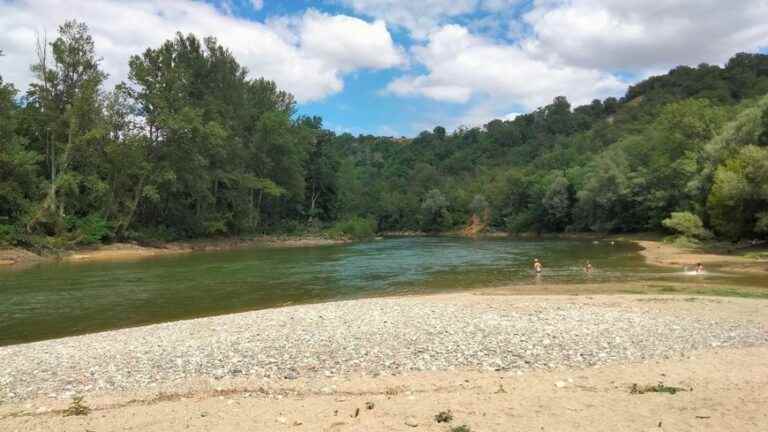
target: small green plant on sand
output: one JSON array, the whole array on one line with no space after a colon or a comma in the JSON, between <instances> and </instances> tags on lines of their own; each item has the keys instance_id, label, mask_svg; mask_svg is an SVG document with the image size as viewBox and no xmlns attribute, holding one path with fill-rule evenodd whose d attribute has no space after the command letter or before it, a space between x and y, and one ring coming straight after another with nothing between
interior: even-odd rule
<instances>
[{"instance_id":1,"label":"small green plant on sand","mask_svg":"<svg viewBox=\"0 0 768 432\"><path fill-rule=\"evenodd\" d=\"M64 416L84 416L89 414L91 410L83 401L84 398L81 396L74 396L69 406L64 412Z\"/></svg>"},{"instance_id":2,"label":"small green plant on sand","mask_svg":"<svg viewBox=\"0 0 768 432\"><path fill-rule=\"evenodd\" d=\"M450 429L450 432L471 432L471 428L465 425L460 425L462 426L457 426Z\"/></svg>"},{"instance_id":3,"label":"small green plant on sand","mask_svg":"<svg viewBox=\"0 0 768 432\"><path fill-rule=\"evenodd\" d=\"M445 411L442 411L435 415L434 418L437 423L448 423L452 421L453 419L453 415L450 409Z\"/></svg>"},{"instance_id":4,"label":"small green plant on sand","mask_svg":"<svg viewBox=\"0 0 768 432\"><path fill-rule=\"evenodd\" d=\"M643 385L633 384L630 390L630 394L660 393L666 393L674 395L678 392L683 391L690 391L684 388L664 385L663 383L659 383L656 385Z\"/></svg>"}]
</instances>

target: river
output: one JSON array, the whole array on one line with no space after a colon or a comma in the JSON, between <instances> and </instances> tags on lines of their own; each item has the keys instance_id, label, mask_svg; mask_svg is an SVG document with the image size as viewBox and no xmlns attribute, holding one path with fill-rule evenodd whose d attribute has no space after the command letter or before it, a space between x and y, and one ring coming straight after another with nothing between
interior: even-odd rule
<instances>
[{"instance_id":1,"label":"river","mask_svg":"<svg viewBox=\"0 0 768 432\"><path fill-rule=\"evenodd\" d=\"M623 281L670 277L674 271L647 265L634 244L625 242L596 242L584 240L526 240L411 237L393 238L352 244L301 248L256 248L230 251L200 252L120 262L45 263L24 270L0 269L0 345L5 345L159 322L301 303L330 301L364 297L460 290L492 286L510 286L543 282L560 283ZM535 256L544 263L544 272L539 278L531 271L531 261ZM581 269L587 259L592 262L595 271L587 276Z\"/></svg>"}]
</instances>

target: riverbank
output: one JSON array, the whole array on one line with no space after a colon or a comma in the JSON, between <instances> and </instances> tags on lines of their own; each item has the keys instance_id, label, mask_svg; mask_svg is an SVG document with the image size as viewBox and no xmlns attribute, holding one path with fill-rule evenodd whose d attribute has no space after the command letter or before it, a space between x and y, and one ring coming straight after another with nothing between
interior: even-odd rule
<instances>
[{"instance_id":1,"label":"riverbank","mask_svg":"<svg viewBox=\"0 0 768 432\"><path fill-rule=\"evenodd\" d=\"M737 255L709 253L697 250L682 249L670 244L659 241L645 240L633 240L643 248L640 252L650 264L666 267L682 268L686 267L693 269L698 263L702 263L705 267L709 265L716 265L727 271L768 273L768 260L749 258Z\"/></svg>"},{"instance_id":2,"label":"riverbank","mask_svg":"<svg viewBox=\"0 0 768 432\"><path fill-rule=\"evenodd\" d=\"M285 430L300 426L306 430L413 430L405 422L417 423L419 430L447 430L431 419L439 410L452 409L457 424L466 423L475 430L502 431L510 428L576 430L593 424L592 430L649 429L661 421L677 430L691 430L695 426L744 430L768 424L758 406L767 399L768 302L750 299L676 296L511 296L485 292L361 300L297 306L162 324L0 348L0 430L108 430L124 426L131 430ZM695 390L676 394L629 395L630 384L653 385L659 383ZM96 411L90 416L61 418L62 412L77 393Z\"/></svg>"},{"instance_id":3,"label":"riverbank","mask_svg":"<svg viewBox=\"0 0 768 432\"><path fill-rule=\"evenodd\" d=\"M207 239L162 243L155 246L140 245L135 243L119 243L82 248L70 251L65 251L55 256L42 256L19 248L5 249L0 249L0 265L22 265L51 260L76 261L100 261L133 260L165 255L186 253L198 251L218 251L240 249L255 247L310 247L348 243L349 240L310 236L259 236L250 238L235 238Z\"/></svg>"}]
</instances>

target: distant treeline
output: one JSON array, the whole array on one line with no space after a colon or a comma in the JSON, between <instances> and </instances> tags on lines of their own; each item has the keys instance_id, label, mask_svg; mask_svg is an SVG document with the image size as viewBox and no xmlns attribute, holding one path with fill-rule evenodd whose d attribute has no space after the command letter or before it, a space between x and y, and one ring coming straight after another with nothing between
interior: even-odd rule
<instances>
[{"instance_id":1,"label":"distant treeline","mask_svg":"<svg viewBox=\"0 0 768 432\"><path fill-rule=\"evenodd\" d=\"M265 79L251 79L229 51L212 39L180 34L160 46L131 57L128 81L107 91L92 37L83 23L67 21L54 41L38 40L33 71L37 79L23 95L0 77L0 243L43 249L119 240L159 240L256 233L317 231L329 228L340 234L364 235L372 230L449 231L463 226L475 214L492 228L514 232L600 231L625 232L670 229L693 238L766 238L768 230L768 55L739 53L724 66L679 67L630 87L623 99L612 98L573 108L563 96L542 108L509 121L493 120L482 128L461 129L451 134L439 126L412 139L336 134L323 128L321 118L296 116L294 97Z\"/></svg>"}]
</instances>

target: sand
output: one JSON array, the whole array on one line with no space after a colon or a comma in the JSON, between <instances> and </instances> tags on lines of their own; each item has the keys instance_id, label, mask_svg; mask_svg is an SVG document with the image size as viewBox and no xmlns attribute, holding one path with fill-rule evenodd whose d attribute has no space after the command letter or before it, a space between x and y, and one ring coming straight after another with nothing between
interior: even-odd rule
<instances>
[{"instance_id":1,"label":"sand","mask_svg":"<svg viewBox=\"0 0 768 432\"><path fill-rule=\"evenodd\" d=\"M620 365L594 369L525 373L431 372L399 377L366 378L328 382L338 389L331 395L311 390L314 386L296 382L264 392L257 387L218 391L209 387L188 394L122 403L112 406L110 398L88 401L96 410L86 417L63 417L61 413L11 416L0 420L0 429L7 431L169 431L449 431L449 425L435 423L434 416L440 411L451 410L454 418L450 426L467 425L473 431L680 431L768 431L768 348L710 351L684 360L650 362L646 364ZM659 382L691 390L677 393L632 395L629 390L632 384L655 384ZM367 402L373 402L373 409L366 409Z\"/></svg>"},{"instance_id":2,"label":"sand","mask_svg":"<svg viewBox=\"0 0 768 432\"><path fill-rule=\"evenodd\" d=\"M130 391L85 393L85 403L95 411L84 417L63 417L68 399L44 398L0 404L0 431L97 431L114 430L155 431L269 431L292 430L323 431L449 431L448 425L434 423L433 415L450 408L455 418L451 425L467 424L473 431L548 430L641 431L652 430L697 431L716 430L768 431L768 347L764 344L736 348L709 348L693 350L682 356L629 361L619 360L596 366L495 370L462 369L408 372L375 376L352 373L266 380L256 377L242 376L220 379L192 378L163 387L148 386ZM617 309L652 316L678 318L682 321L693 318L758 326L768 338L768 302L752 299L670 296L503 296L487 293L425 296L407 301L431 302L435 306L461 304L471 307L518 308L547 303L553 306L579 304L587 308L603 308L608 314ZM662 383L688 390L673 394L630 394L631 384L650 385ZM366 409L367 402L373 402L373 409Z\"/></svg>"},{"instance_id":3,"label":"sand","mask_svg":"<svg viewBox=\"0 0 768 432\"><path fill-rule=\"evenodd\" d=\"M720 265L723 270L742 272L768 272L768 260L759 260L751 259L739 256L708 253L681 249L671 244L655 241L639 240L635 242L644 248L640 253L644 256L649 263L656 265L667 267L675 267L680 268L685 267L694 268L697 263L702 263L705 267L712 264Z\"/></svg>"}]
</instances>

